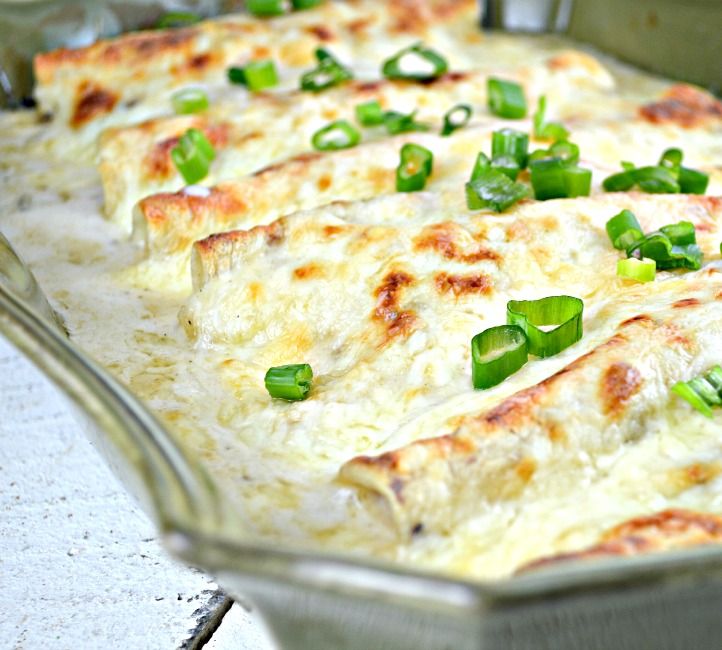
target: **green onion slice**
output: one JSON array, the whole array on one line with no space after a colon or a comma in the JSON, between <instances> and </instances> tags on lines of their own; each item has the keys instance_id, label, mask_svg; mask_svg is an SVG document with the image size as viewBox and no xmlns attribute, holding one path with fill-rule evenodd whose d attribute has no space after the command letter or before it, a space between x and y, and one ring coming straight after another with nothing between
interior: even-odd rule
<instances>
[{"instance_id":1,"label":"green onion slice","mask_svg":"<svg viewBox=\"0 0 722 650\"><path fill-rule=\"evenodd\" d=\"M488 105L491 112L500 117L511 119L520 119L526 116L527 106L523 89L521 85L515 82L494 78L489 78L487 82Z\"/></svg>"},{"instance_id":2,"label":"green onion slice","mask_svg":"<svg viewBox=\"0 0 722 650\"><path fill-rule=\"evenodd\" d=\"M228 69L228 79L233 83L247 86L249 90L255 92L278 85L278 77L276 67L272 60L260 60L249 62L245 67L232 67Z\"/></svg>"},{"instance_id":3,"label":"green onion slice","mask_svg":"<svg viewBox=\"0 0 722 650\"><path fill-rule=\"evenodd\" d=\"M630 190L635 184L635 179L632 171L627 170L627 171L617 173L605 178L602 185L605 191L610 192L621 192Z\"/></svg>"},{"instance_id":4,"label":"green onion slice","mask_svg":"<svg viewBox=\"0 0 722 650\"><path fill-rule=\"evenodd\" d=\"M683 152L677 148L670 148L665 150L660 158L658 165L669 169L677 173L678 173L680 167L683 159Z\"/></svg>"},{"instance_id":5,"label":"green onion slice","mask_svg":"<svg viewBox=\"0 0 722 650\"><path fill-rule=\"evenodd\" d=\"M425 187L427 179L431 175L433 167L433 153L429 150L419 145L411 143L407 143L401 148L400 155L400 162L396 171L396 188L398 192L412 192L421 190Z\"/></svg>"},{"instance_id":6,"label":"green onion slice","mask_svg":"<svg viewBox=\"0 0 722 650\"><path fill-rule=\"evenodd\" d=\"M505 175L512 181L516 180L520 171L519 165L516 159L510 155L502 155L493 158L491 165L492 169L498 170Z\"/></svg>"},{"instance_id":7,"label":"green onion slice","mask_svg":"<svg viewBox=\"0 0 722 650\"><path fill-rule=\"evenodd\" d=\"M691 194L704 194L707 188L709 181L709 175L703 172L682 166L680 166L677 180L680 188L680 193Z\"/></svg>"},{"instance_id":8,"label":"green onion slice","mask_svg":"<svg viewBox=\"0 0 722 650\"><path fill-rule=\"evenodd\" d=\"M711 408L700 394L697 393L688 383L682 382L677 382L671 389L673 393L674 393L688 402L697 410L708 418L713 418L713 413Z\"/></svg>"},{"instance_id":9,"label":"green onion slice","mask_svg":"<svg viewBox=\"0 0 722 650\"><path fill-rule=\"evenodd\" d=\"M187 184L194 184L206 177L209 171L211 163L215 157L215 150L204 134L199 129L191 128L182 135L178 143L171 151L171 158Z\"/></svg>"},{"instance_id":10,"label":"green onion slice","mask_svg":"<svg viewBox=\"0 0 722 650\"><path fill-rule=\"evenodd\" d=\"M172 95L171 102L175 112L178 114L190 114L200 112L206 110L209 105L209 101L207 95L202 89L196 88L186 88L178 91Z\"/></svg>"},{"instance_id":11,"label":"green onion slice","mask_svg":"<svg viewBox=\"0 0 722 650\"><path fill-rule=\"evenodd\" d=\"M627 256L654 259L658 270L666 270L678 268L686 268L692 270L697 270L701 268L702 258L702 251L696 244L674 245L668 236L660 231L648 234L641 240L637 242L627 250Z\"/></svg>"},{"instance_id":12,"label":"green onion slice","mask_svg":"<svg viewBox=\"0 0 722 650\"><path fill-rule=\"evenodd\" d=\"M355 108L356 119L361 125L367 127L380 125L384 123L384 112L378 100L372 100L358 105Z\"/></svg>"},{"instance_id":13,"label":"green onion slice","mask_svg":"<svg viewBox=\"0 0 722 650\"><path fill-rule=\"evenodd\" d=\"M555 355L581 339L583 332L582 320L583 303L581 299L569 296L552 296L537 300L523 301L509 301L507 305L507 322L512 325L518 325L527 335L529 353L541 357L547 357ZM550 329L541 329L549 326L555 326Z\"/></svg>"},{"instance_id":14,"label":"green onion slice","mask_svg":"<svg viewBox=\"0 0 722 650\"><path fill-rule=\"evenodd\" d=\"M302 90L307 91L317 92L339 84L353 78L352 72L341 64L331 53L330 51L324 48L317 48L315 54L318 64L316 68L303 74L301 78L300 86Z\"/></svg>"},{"instance_id":15,"label":"green onion slice","mask_svg":"<svg viewBox=\"0 0 722 650\"><path fill-rule=\"evenodd\" d=\"M546 104L546 96L540 96L538 103L538 107L533 117L534 131L534 137L538 139L566 140L569 136L569 132L561 123L555 122L545 122Z\"/></svg>"},{"instance_id":16,"label":"green onion slice","mask_svg":"<svg viewBox=\"0 0 722 650\"><path fill-rule=\"evenodd\" d=\"M465 185L467 206L470 210L491 209L497 212L501 212L520 200L528 196L528 187L521 183L512 181L508 176L496 169L490 168L477 172L476 167L473 173L477 175Z\"/></svg>"},{"instance_id":17,"label":"green onion slice","mask_svg":"<svg viewBox=\"0 0 722 650\"><path fill-rule=\"evenodd\" d=\"M201 16L192 12L179 12L170 12L163 15L158 21L155 26L158 29L164 29L186 27L197 23L201 21Z\"/></svg>"},{"instance_id":18,"label":"green onion slice","mask_svg":"<svg viewBox=\"0 0 722 650\"><path fill-rule=\"evenodd\" d=\"M308 364L293 364L269 368L265 376L264 381L267 390L272 397L282 399L289 401L297 401L306 399L311 389L313 376L312 367Z\"/></svg>"},{"instance_id":19,"label":"green onion slice","mask_svg":"<svg viewBox=\"0 0 722 650\"><path fill-rule=\"evenodd\" d=\"M528 361L528 348L527 337L522 329L513 325L503 325L487 329L473 337L471 341L472 382L475 389L488 389L498 384L521 368Z\"/></svg>"},{"instance_id":20,"label":"green onion slice","mask_svg":"<svg viewBox=\"0 0 722 650\"><path fill-rule=\"evenodd\" d=\"M384 115L384 124L389 134L393 135L406 132L423 131L429 131L429 125L415 121L416 111L408 114L404 114L396 111L387 111Z\"/></svg>"},{"instance_id":21,"label":"green onion slice","mask_svg":"<svg viewBox=\"0 0 722 650\"><path fill-rule=\"evenodd\" d=\"M629 210L625 209L610 219L606 224L606 231L615 249L626 251L644 238L642 228L634 214Z\"/></svg>"},{"instance_id":22,"label":"green onion slice","mask_svg":"<svg viewBox=\"0 0 722 650\"><path fill-rule=\"evenodd\" d=\"M619 259L617 262L617 276L630 279L640 282L649 282L655 280L656 270L656 264L654 260L646 258L639 259L632 257L633 258Z\"/></svg>"},{"instance_id":23,"label":"green onion slice","mask_svg":"<svg viewBox=\"0 0 722 650\"><path fill-rule=\"evenodd\" d=\"M360 142L361 134L351 123L346 120L337 120L320 129L312 135L312 144L315 149L321 151L329 151L345 149L355 146Z\"/></svg>"},{"instance_id":24,"label":"green onion slice","mask_svg":"<svg viewBox=\"0 0 722 650\"><path fill-rule=\"evenodd\" d=\"M283 0L246 0L245 4L248 11L252 14L258 16L275 16L284 14L287 9L287 3Z\"/></svg>"},{"instance_id":25,"label":"green onion slice","mask_svg":"<svg viewBox=\"0 0 722 650\"><path fill-rule=\"evenodd\" d=\"M556 198L568 198L580 196L588 196L591 190L592 171L568 163L560 158L555 157L535 160L530 163L531 180L535 198L539 200L546 200Z\"/></svg>"},{"instance_id":26,"label":"green onion slice","mask_svg":"<svg viewBox=\"0 0 722 650\"><path fill-rule=\"evenodd\" d=\"M579 161L580 153L578 145L568 141L564 140L555 142L548 150L551 157L556 157L570 164L575 164Z\"/></svg>"},{"instance_id":27,"label":"green onion slice","mask_svg":"<svg viewBox=\"0 0 722 650\"><path fill-rule=\"evenodd\" d=\"M720 396L722 396L722 368L720 365L716 365L705 374L704 376L707 381L714 386Z\"/></svg>"},{"instance_id":28,"label":"green onion slice","mask_svg":"<svg viewBox=\"0 0 722 650\"><path fill-rule=\"evenodd\" d=\"M695 226L690 222L686 221L682 221L677 223L664 226L659 231L666 235L674 246L682 246L690 244L696 244L696 235Z\"/></svg>"},{"instance_id":29,"label":"green onion slice","mask_svg":"<svg viewBox=\"0 0 722 650\"><path fill-rule=\"evenodd\" d=\"M509 155L515 159L520 169L526 167L527 162L529 138L527 134L510 128L505 128L492 132L492 158Z\"/></svg>"},{"instance_id":30,"label":"green onion slice","mask_svg":"<svg viewBox=\"0 0 722 650\"><path fill-rule=\"evenodd\" d=\"M680 187L674 171L667 167L659 165L657 166L649 166L626 170L608 177L603 182L603 186L606 191L614 192L619 191L627 191L637 185L641 191L649 193L680 193Z\"/></svg>"},{"instance_id":31,"label":"green onion slice","mask_svg":"<svg viewBox=\"0 0 722 650\"><path fill-rule=\"evenodd\" d=\"M417 43L402 50L382 64L382 75L389 79L404 79L422 81L434 80L448 71L448 63L441 55L421 43Z\"/></svg>"},{"instance_id":32,"label":"green onion slice","mask_svg":"<svg viewBox=\"0 0 722 650\"><path fill-rule=\"evenodd\" d=\"M303 10L312 8L322 4L325 0L291 0L293 8L296 10Z\"/></svg>"},{"instance_id":33,"label":"green onion slice","mask_svg":"<svg viewBox=\"0 0 722 650\"><path fill-rule=\"evenodd\" d=\"M472 107L467 104L457 104L448 111L444 117L444 122L441 133L442 136L447 136L466 125L470 121L472 114Z\"/></svg>"},{"instance_id":34,"label":"green onion slice","mask_svg":"<svg viewBox=\"0 0 722 650\"><path fill-rule=\"evenodd\" d=\"M482 176L491 166L491 162L488 157L483 152L479 152L475 161L475 163L470 177L470 181L476 180ZM722 243L721 246L722 249Z\"/></svg>"}]
</instances>

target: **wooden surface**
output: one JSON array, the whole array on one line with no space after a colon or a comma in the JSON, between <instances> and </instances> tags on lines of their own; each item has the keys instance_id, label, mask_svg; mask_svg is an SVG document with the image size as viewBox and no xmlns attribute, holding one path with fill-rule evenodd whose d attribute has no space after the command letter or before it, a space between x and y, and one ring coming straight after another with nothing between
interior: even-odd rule
<instances>
[{"instance_id":1,"label":"wooden surface","mask_svg":"<svg viewBox=\"0 0 722 650\"><path fill-rule=\"evenodd\" d=\"M201 647L231 604L208 576L175 563L161 548L152 524L131 500L78 428L58 391L0 337L0 611L0 648L31 650L93 648L165 649ZM235 604L208 647L218 650L267 650L272 647L255 619Z\"/></svg>"}]
</instances>

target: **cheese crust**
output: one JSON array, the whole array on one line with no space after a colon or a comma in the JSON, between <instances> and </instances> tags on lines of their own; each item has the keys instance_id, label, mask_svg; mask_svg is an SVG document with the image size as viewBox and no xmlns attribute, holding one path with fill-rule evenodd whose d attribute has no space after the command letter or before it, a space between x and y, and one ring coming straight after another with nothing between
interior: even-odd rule
<instances>
[{"instance_id":1,"label":"cheese crust","mask_svg":"<svg viewBox=\"0 0 722 650\"><path fill-rule=\"evenodd\" d=\"M286 544L369 555L474 579L500 578L569 561L625 556L722 541L722 414L707 420L669 390L722 361L722 104L702 90L646 76L559 38L481 34L474 0L380 2L353 0L268 20L231 16L179 30L126 35L79 50L50 52L36 58L40 111L54 115L50 124L35 124L21 116L1 115L8 213L0 225L29 260L76 341L126 382L158 414L176 440L202 461L223 493L248 523L238 534ZM564 121L594 177L591 196L547 201L524 200L501 214L467 209L463 188L479 151L490 152L492 132L505 126L530 133L534 106L545 95L551 119ZM505 323L506 302L564 294L584 300L584 338L555 357L534 360L492 390L474 391L470 383L470 339L484 328ZM682 220L693 223L706 264L697 272L659 272L654 283L639 284L620 278L604 224L622 209L632 209L646 233ZM626 161L649 166L670 146L684 149L686 164L711 175L707 196L604 192L600 182ZM392 136L381 128L364 130L362 144L343 151L313 152L310 135L333 119L354 119L355 104L375 99L387 110L414 111L429 130ZM428 84L378 79L381 60L420 39L449 58L450 72ZM218 152L208 176L199 186L185 187L169 155L178 138L191 126L203 130ZM313 65L313 49L325 44L355 71L355 80L318 94L297 91L299 73ZM307 401L287 403L269 397L262 379L269 366L311 363L315 382ZM514 121L497 118L487 110L486 83L490 74L519 81L527 94L530 118ZM434 172L422 192L396 193L395 178L400 148L411 141L434 152ZM255 95L226 83L226 67L273 57L282 73L280 87ZM169 96L189 84L205 87L212 102L208 110L188 117L171 114ZM438 135L445 112L460 102L473 106L473 120L448 138ZM532 137L532 150L550 144Z\"/></svg>"}]
</instances>

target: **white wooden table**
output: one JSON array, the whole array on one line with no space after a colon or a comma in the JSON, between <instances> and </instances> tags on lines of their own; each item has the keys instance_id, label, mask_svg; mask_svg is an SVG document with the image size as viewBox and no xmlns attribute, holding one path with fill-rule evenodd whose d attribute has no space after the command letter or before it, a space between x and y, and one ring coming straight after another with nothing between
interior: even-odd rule
<instances>
[{"instance_id":1,"label":"white wooden table","mask_svg":"<svg viewBox=\"0 0 722 650\"><path fill-rule=\"evenodd\" d=\"M123 489L74 422L57 390L33 367L0 337L0 610L0 647L21 650L116 648L145 649L194 649L203 645L214 650L268 650L274 647L255 617L231 602L208 576L175 563L159 545L154 528Z\"/></svg>"}]
</instances>

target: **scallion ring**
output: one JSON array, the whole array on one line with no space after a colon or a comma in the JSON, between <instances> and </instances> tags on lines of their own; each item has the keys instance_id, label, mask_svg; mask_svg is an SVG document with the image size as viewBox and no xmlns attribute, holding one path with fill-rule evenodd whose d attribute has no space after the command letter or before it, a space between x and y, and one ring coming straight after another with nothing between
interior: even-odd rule
<instances>
[{"instance_id":1,"label":"scallion ring","mask_svg":"<svg viewBox=\"0 0 722 650\"><path fill-rule=\"evenodd\" d=\"M428 131L429 127L427 124L415 121L416 111L406 114L395 111L387 111L384 115L384 124L389 134L395 135L406 132L423 131Z\"/></svg>"},{"instance_id":2,"label":"scallion ring","mask_svg":"<svg viewBox=\"0 0 722 650\"><path fill-rule=\"evenodd\" d=\"M157 22L155 26L156 29L165 29L185 27L192 25L201 21L201 16L192 12L186 12L178 11L164 14Z\"/></svg>"},{"instance_id":3,"label":"scallion ring","mask_svg":"<svg viewBox=\"0 0 722 650\"><path fill-rule=\"evenodd\" d=\"M207 176L211 163L215 157L215 151L213 146L207 139L203 132L192 127L181 136L178 143L171 151L171 158L187 184L195 184Z\"/></svg>"},{"instance_id":4,"label":"scallion ring","mask_svg":"<svg viewBox=\"0 0 722 650\"><path fill-rule=\"evenodd\" d=\"M427 81L435 79L448 71L448 63L441 55L421 43L417 43L402 50L384 62L382 66L382 73L384 77L389 79Z\"/></svg>"},{"instance_id":5,"label":"scallion ring","mask_svg":"<svg viewBox=\"0 0 722 650\"><path fill-rule=\"evenodd\" d=\"M527 337L522 329L513 325L503 325L487 329L473 337L471 341L472 383L475 389L487 389L499 384L505 379L519 370L528 361L528 348Z\"/></svg>"},{"instance_id":6,"label":"scallion ring","mask_svg":"<svg viewBox=\"0 0 722 650\"><path fill-rule=\"evenodd\" d=\"M697 194L701 195L705 193L709 182L709 175L701 171L680 166L677 180L681 193L688 194Z\"/></svg>"},{"instance_id":7,"label":"scallion ring","mask_svg":"<svg viewBox=\"0 0 722 650\"><path fill-rule=\"evenodd\" d=\"M507 305L507 324L519 326L527 336L529 353L541 357L549 357L557 354L581 339L583 332L582 319L584 302L578 298L570 296L552 296L537 300L509 301Z\"/></svg>"},{"instance_id":8,"label":"scallion ring","mask_svg":"<svg viewBox=\"0 0 722 650\"><path fill-rule=\"evenodd\" d=\"M475 177L465 185L467 207L471 210L478 210L487 208L497 212L501 212L520 200L528 196L528 190L525 184L512 181L509 177L500 171L491 167L477 173Z\"/></svg>"},{"instance_id":9,"label":"scallion ring","mask_svg":"<svg viewBox=\"0 0 722 650\"><path fill-rule=\"evenodd\" d=\"M277 16L286 13L289 4L284 0L246 0L245 4L248 11L253 15L262 17Z\"/></svg>"},{"instance_id":10,"label":"scallion ring","mask_svg":"<svg viewBox=\"0 0 722 650\"><path fill-rule=\"evenodd\" d=\"M610 219L606 224L606 231L615 249L626 251L644 238L642 228L636 217L630 210L625 209Z\"/></svg>"},{"instance_id":11,"label":"scallion ring","mask_svg":"<svg viewBox=\"0 0 722 650\"><path fill-rule=\"evenodd\" d=\"M466 104L457 104L448 111L444 116L444 121L441 133L442 136L447 136L459 129L464 127L470 121L472 114L472 109L470 105Z\"/></svg>"},{"instance_id":12,"label":"scallion ring","mask_svg":"<svg viewBox=\"0 0 722 650\"><path fill-rule=\"evenodd\" d=\"M511 180L516 182L520 169L518 162L512 155L501 155L493 158L491 165L492 169L499 171L507 176Z\"/></svg>"},{"instance_id":13,"label":"scallion ring","mask_svg":"<svg viewBox=\"0 0 722 650\"><path fill-rule=\"evenodd\" d=\"M281 399L288 401L298 401L306 399L311 389L313 376L312 367L308 364L294 364L269 368L264 379L265 386L271 397Z\"/></svg>"},{"instance_id":14,"label":"scallion ring","mask_svg":"<svg viewBox=\"0 0 722 650\"><path fill-rule=\"evenodd\" d=\"M171 98L171 102L174 110L177 114L192 114L206 110L209 105L208 95L200 88L184 88L174 93Z\"/></svg>"},{"instance_id":15,"label":"scallion ring","mask_svg":"<svg viewBox=\"0 0 722 650\"><path fill-rule=\"evenodd\" d=\"M646 258L638 259L633 257L631 258L619 259L617 262L617 276L630 279L640 282L649 282L655 280L656 270L656 264L654 260Z\"/></svg>"},{"instance_id":16,"label":"scallion ring","mask_svg":"<svg viewBox=\"0 0 722 650\"><path fill-rule=\"evenodd\" d=\"M300 85L301 89L305 91L319 92L353 78L352 72L344 66L332 55L330 51L324 48L317 48L315 54L318 64L316 68L303 74L301 78Z\"/></svg>"},{"instance_id":17,"label":"scallion ring","mask_svg":"<svg viewBox=\"0 0 722 650\"><path fill-rule=\"evenodd\" d=\"M396 188L398 192L412 192L421 190L425 187L427 179L431 175L433 168L433 153L424 147L413 143L407 143L401 148L400 155L400 162L396 172Z\"/></svg>"},{"instance_id":18,"label":"scallion ring","mask_svg":"<svg viewBox=\"0 0 722 650\"><path fill-rule=\"evenodd\" d=\"M520 119L526 116L527 106L526 100L522 86L515 82L494 78L488 78L487 85L488 105L491 112L500 117L511 119Z\"/></svg>"},{"instance_id":19,"label":"scallion ring","mask_svg":"<svg viewBox=\"0 0 722 650\"><path fill-rule=\"evenodd\" d=\"M502 156L512 156L516 161L520 169L525 168L527 163L529 138L527 134L510 128L505 128L492 132L492 160Z\"/></svg>"},{"instance_id":20,"label":"scallion ring","mask_svg":"<svg viewBox=\"0 0 722 650\"><path fill-rule=\"evenodd\" d=\"M569 131L560 123L556 122L545 122L546 104L546 96L541 96L538 101L538 107L533 117L534 133L534 137L540 139L550 139L558 141L567 139L569 135Z\"/></svg>"},{"instance_id":21,"label":"scallion ring","mask_svg":"<svg viewBox=\"0 0 722 650\"><path fill-rule=\"evenodd\" d=\"M337 120L320 129L312 135L312 144L315 149L321 151L329 151L345 149L355 146L360 142L361 136L359 132L351 123L346 120Z\"/></svg>"},{"instance_id":22,"label":"scallion ring","mask_svg":"<svg viewBox=\"0 0 722 650\"><path fill-rule=\"evenodd\" d=\"M479 152L475 161L475 163L470 177L470 181L476 180L482 176L491 166L491 162L488 157L483 152Z\"/></svg>"},{"instance_id":23,"label":"scallion ring","mask_svg":"<svg viewBox=\"0 0 722 650\"><path fill-rule=\"evenodd\" d=\"M355 108L356 120L363 126L368 127L380 125L384 123L384 112L378 100L372 100L357 105Z\"/></svg>"},{"instance_id":24,"label":"scallion ring","mask_svg":"<svg viewBox=\"0 0 722 650\"><path fill-rule=\"evenodd\" d=\"M272 60L258 60L250 62L243 67L233 67L228 69L228 77L231 82L237 84L244 85L253 92L257 92L278 85L278 77L276 67Z\"/></svg>"}]
</instances>

